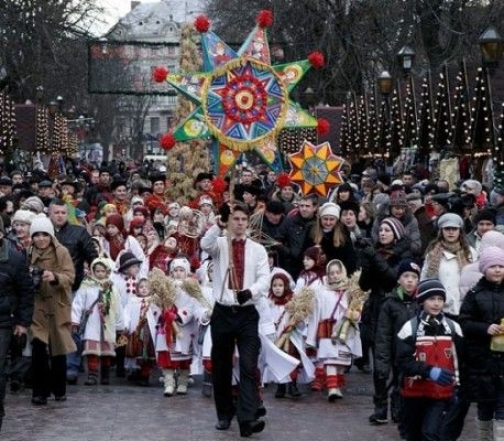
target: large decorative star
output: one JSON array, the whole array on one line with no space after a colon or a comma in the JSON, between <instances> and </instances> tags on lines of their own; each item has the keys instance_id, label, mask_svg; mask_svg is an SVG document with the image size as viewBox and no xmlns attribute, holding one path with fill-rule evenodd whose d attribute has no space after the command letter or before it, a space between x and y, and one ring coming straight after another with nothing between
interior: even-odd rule
<instances>
[{"instance_id":1,"label":"large decorative star","mask_svg":"<svg viewBox=\"0 0 504 441\"><path fill-rule=\"evenodd\" d=\"M290 177L292 181L299 184L304 195L314 192L322 196L327 196L331 188L342 183L343 181L340 171L343 159L333 154L329 143L325 142L317 146L305 140L299 151L288 156L292 166Z\"/></svg>"},{"instance_id":2,"label":"large decorative star","mask_svg":"<svg viewBox=\"0 0 504 441\"><path fill-rule=\"evenodd\" d=\"M198 106L173 132L169 139L172 143L202 138L212 138L215 143L237 153L255 149L268 163L270 158L265 158L265 145L276 150L276 136L281 129L288 128L317 127L318 121L290 98L289 94L311 67L321 67L324 63L322 54L316 52L310 55L307 60L279 65L272 65L266 32L266 28L272 24L273 18L271 12L266 10L259 13L256 25L237 53L215 34L209 30L210 23L206 17L201 16L196 19L195 26L201 35L203 59L203 72L183 74L171 74L164 68L156 68L153 75L157 82L167 81L179 92Z\"/></svg>"}]
</instances>

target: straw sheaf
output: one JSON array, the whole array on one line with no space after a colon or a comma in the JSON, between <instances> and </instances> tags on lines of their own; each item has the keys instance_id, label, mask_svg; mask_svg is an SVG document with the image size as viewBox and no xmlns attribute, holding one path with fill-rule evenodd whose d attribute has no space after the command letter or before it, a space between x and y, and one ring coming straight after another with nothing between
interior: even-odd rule
<instances>
[{"instance_id":1,"label":"straw sheaf","mask_svg":"<svg viewBox=\"0 0 504 441\"><path fill-rule=\"evenodd\" d=\"M208 309L212 309L208 302L204 296L200 285L197 280L191 278L187 278L182 284L181 288L190 296L194 298L199 304Z\"/></svg>"},{"instance_id":2,"label":"straw sheaf","mask_svg":"<svg viewBox=\"0 0 504 441\"><path fill-rule=\"evenodd\" d=\"M149 289L152 296L152 302L162 309L168 309L175 304L177 296L175 286L171 280L166 276L162 270L158 268L154 268L149 273L148 279Z\"/></svg>"}]
</instances>

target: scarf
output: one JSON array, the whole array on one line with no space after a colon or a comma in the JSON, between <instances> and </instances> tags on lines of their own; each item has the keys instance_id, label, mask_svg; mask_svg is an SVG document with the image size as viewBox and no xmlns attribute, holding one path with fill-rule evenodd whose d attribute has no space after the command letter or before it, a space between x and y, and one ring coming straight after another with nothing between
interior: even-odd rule
<instances>
[{"instance_id":1,"label":"scarf","mask_svg":"<svg viewBox=\"0 0 504 441\"><path fill-rule=\"evenodd\" d=\"M464 252L464 250L459 242L451 244L447 243L441 239L428 254L428 266L427 271L426 278L438 278L439 274L439 267L443 256L443 252L446 251L456 255L459 271L460 272L463 267L469 263Z\"/></svg>"},{"instance_id":2,"label":"scarf","mask_svg":"<svg viewBox=\"0 0 504 441\"><path fill-rule=\"evenodd\" d=\"M275 296L270 290L268 297L272 302L274 305L281 306L286 304L291 300L293 296L293 292L289 290L284 290L284 294L280 297Z\"/></svg>"}]
</instances>

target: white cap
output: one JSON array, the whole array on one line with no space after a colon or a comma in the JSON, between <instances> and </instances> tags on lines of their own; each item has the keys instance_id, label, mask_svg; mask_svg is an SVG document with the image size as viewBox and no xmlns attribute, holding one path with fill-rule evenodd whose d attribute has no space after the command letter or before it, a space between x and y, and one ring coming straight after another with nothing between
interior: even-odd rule
<instances>
[{"instance_id":1,"label":"white cap","mask_svg":"<svg viewBox=\"0 0 504 441\"><path fill-rule=\"evenodd\" d=\"M339 219L341 210L339 206L339 205L336 204L332 202L327 202L322 205L319 209L319 215L320 217L325 216L333 216Z\"/></svg>"}]
</instances>

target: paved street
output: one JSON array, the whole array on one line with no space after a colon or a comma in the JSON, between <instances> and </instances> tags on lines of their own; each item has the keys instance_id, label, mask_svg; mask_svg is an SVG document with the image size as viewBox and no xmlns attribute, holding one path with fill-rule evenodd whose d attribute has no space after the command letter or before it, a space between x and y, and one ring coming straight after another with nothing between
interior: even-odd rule
<instances>
[{"instance_id":1,"label":"paved street","mask_svg":"<svg viewBox=\"0 0 504 441\"><path fill-rule=\"evenodd\" d=\"M30 402L30 391L24 391L16 395L8 395L6 403L7 414L0 437L2 441L195 441L223 441L240 439L236 419L228 432L219 432L214 429L215 417L212 399L201 396L199 380L189 390L188 396L164 398L162 387L157 381L147 388L131 386L124 380L115 380L113 385L92 387L72 386L68 387L68 401L63 403L50 402L45 407L33 407ZM276 400L273 396L276 387L271 386L266 389L265 403L268 410L265 431L250 438L264 441L347 440L399 440L395 425L371 426L367 419L372 410L371 387L371 376L352 371L347 377L348 383L344 399L330 404L322 394L306 391L304 397L295 401L290 399ZM468 417L462 441L472 441L476 439L475 434L474 409Z\"/></svg>"}]
</instances>

